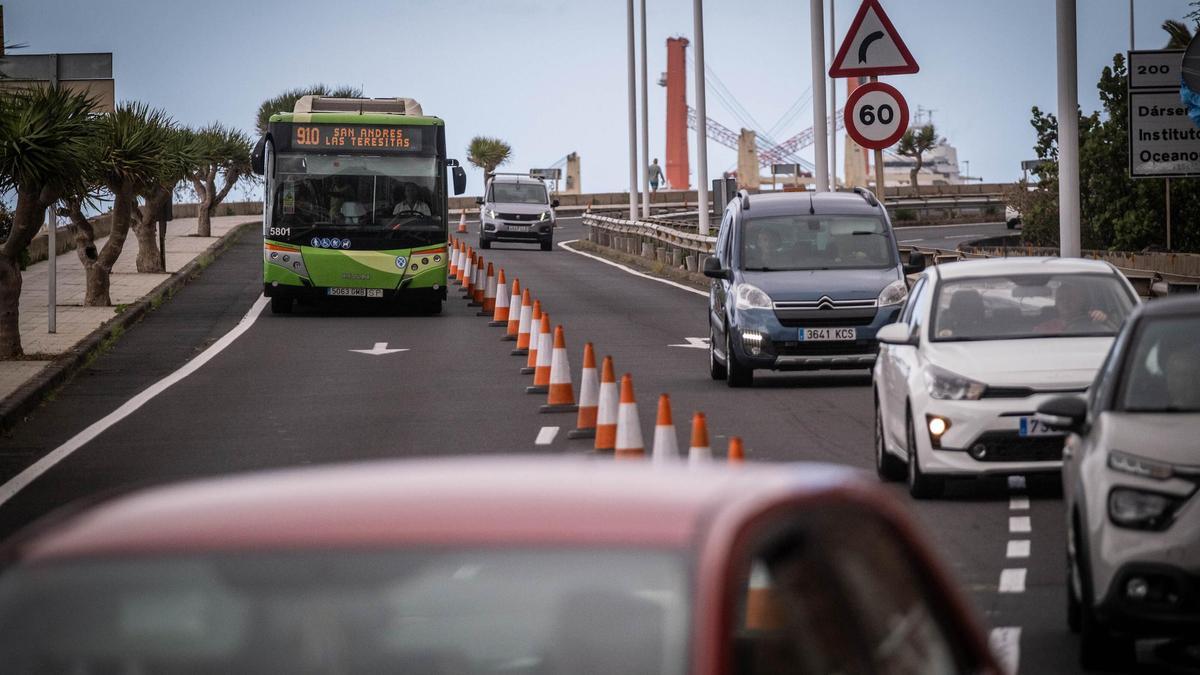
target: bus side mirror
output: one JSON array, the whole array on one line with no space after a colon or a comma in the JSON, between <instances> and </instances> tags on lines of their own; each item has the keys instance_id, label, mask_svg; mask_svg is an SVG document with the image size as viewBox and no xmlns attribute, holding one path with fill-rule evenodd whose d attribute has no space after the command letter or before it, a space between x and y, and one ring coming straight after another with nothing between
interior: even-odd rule
<instances>
[{"instance_id":1,"label":"bus side mirror","mask_svg":"<svg viewBox=\"0 0 1200 675\"><path fill-rule=\"evenodd\" d=\"M264 135L256 144L251 153L251 167L254 174L261 176L265 174L265 152L266 136Z\"/></svg>"},{"instance_id":2,"label":"bus side mirror","mask_svg":"<svg viewBox=\"0 0 1200 675\"><path fill-rule=\"evenodd\" d=\"M454 193L456 195L460 195L464 193L466 189L466 177L465 170L460 166L454 166L452 170Z\"/></svg>"}]
</instances>

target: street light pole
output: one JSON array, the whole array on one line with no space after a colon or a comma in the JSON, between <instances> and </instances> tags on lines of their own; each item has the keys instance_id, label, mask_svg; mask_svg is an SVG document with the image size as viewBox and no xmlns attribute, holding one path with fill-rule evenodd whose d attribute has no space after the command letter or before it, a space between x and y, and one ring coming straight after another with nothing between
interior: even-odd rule
<instances>
[{"instance_id":1,"label":"street light pole","mask_svg":"<svg viewBox=\"0 0 1200 675\"><path fill-rule=\"evenodd\" d=\"M697 158L697 189L699 218L698 225L699 235L709 236L709 197L707 163L707 120L705 90L705 77L703 31L703 13L702 0L693 0L695 50L694 79L697 121L696 130Z\"/></svg>"},{"instance_id":2,"label":"street light pole","mask_svg":"<svg viewBox=\"0 0 1200 675\"><path fill-rule=\"evenodd\" d=\"M810 0L811 68L812 72L813 106L814 121L813 128L816 191L820 192L829 191L828 143L826 109L826 76L825 69L823 0Z\"/></svg>"},{"instance_id":3,"label":"street light pole","mask_svg":"<svg viewBox=\"0 0 1200 675\"><path fill-rule=\"evenodd\" d=\"M634 0L627 0L627 50L628 110L629 158L629 221L637 220L638 184L638 178L636 92L636 80L634 10Z\"/></svg>"},{"instance_id":4,"label":"street light pole","mask_svg":"<svg viewBox=\"0 0 1200 675\"><path fill-rule=\"evenodd\" d=\"M1060 257L1079 257L1081 252L1080 233L1080 182L1077 72L1077 15L1076 0L1056 0L1057 56L1059 180L1059 207Z\"/></svg>"},{"instance_id":5,"label":"street light pole","mask_svg":"<svg viewBox=\"0 0 1200 675\"><path fill-rule=\"evenodd\" d=\"M830 146L830 180L833 191L837 189L837 118L836 114L837 104L837 78L830 78L829 128ZM829 35L829 53L830 63L835 57L834 53L836 38L835 9L837 0L830 0Z\"/></svg>"},{"instance_id":6,"label":"street light pole","mask_svg":"<svg viewBox=\"0 0 1200 675\"><path fill-rule=\"evenodd\" d=\"M649 160L648 117L648 75L647 50L646 0L640 0L641 76L641 165L643 178L642 183L642 218L650 218Z\"/></svg>"}]
</instances>

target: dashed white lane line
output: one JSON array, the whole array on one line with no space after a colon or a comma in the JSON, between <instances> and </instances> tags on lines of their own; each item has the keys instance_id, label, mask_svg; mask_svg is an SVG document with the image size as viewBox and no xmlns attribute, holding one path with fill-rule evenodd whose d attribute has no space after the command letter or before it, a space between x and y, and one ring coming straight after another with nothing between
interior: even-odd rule
<instances>
[{"instance_id":1,"label":"dashed white lane line","mask_svg":"<svg viewBox=\"0 0 1200 675\"><path fill-rule=\"evenodd\" d=\"M134 412L167 389L193 373L229 346L239 337L250 329L269 301L265 296L260 296L236 326L200 354L166 377L160 380L127 401L115 410L78 433L0 487L0 505L4 504L36 479L109 428Z\"/></svg>"},{"instance_id":2,"label":"dashed white lane line","mask_svg":"<svg viewBox=\"0 0 1200 675\"><path fill-rule=\"evenodd\" d=\"M1027 572L1026 568L1008 568L1001 571L999 583L999 593L1023 593L1025 589L1026 576Z\"/></svg>"},{"instance_id":3,"label":"dashed white lane line","mask_svg":"<svg viewBox=\"0 0 1200 675\"><path fill-rule=\"evenodd\" d=\"M1007 542L1006 555L1007 558L1026 558L1030 557L1031 549L1031 540L1011 540Z\"/></svg>"},{"instance_id":4,"label":"dashed white lane line","mask_svg":"<svg viewBox=\"0 0 1200 675\"><path fill-rule=\"evenodd\" d=\"M1031 518L1028 516L1011 516L1009 519L1009 533L1027 533L1031 532Z\"/></svg>"},{"instance_id":5,"label":"dashed white lane line","mask_svg":"<svg viewBox=\"0 0 1200 675\"><path fill-rule=\"evenodd\" d=\"M543 426L540 430L535 440L535 445L543 446L544 445L551 445L559 432L560 427L556 426Z\"/></svg>"},{"instance_id":6,"label":"dashed white lane line","mask_svg":"<svg viewBox=\"0 0 1200 675\"><path fill-rule=\"evenodd\" d=\"M1023 490L1026 486L1026 478L1022 475L1016 475L1012 476L1009 476L1007 482L1010 490Z\"/></svg>"},{"instance_id":7,"label":"dashed white lane line","mask_svg":"<svg viewBox=\"0 0 1200 675\"><path fill-rule=\"evenodd\" d=\"M572 253L586 257L617 268L632 275L651 280L660 283L675 287L688 292L708 298L708 293L670 280L660 278L640 272L629 267L606 259L602 257L574 249L568 245L579 240L571 240L560 242L558 246Z\"/></svg>"},{"instance_id":8,"label":"dashed white lane line","mask_svg":"<svg viewBox=\"0 0 1200 675\"><path fill-rule=\"evenodd\" d=\"M1013 675L1018 672L1020 651L1020 643L1021 627L998 627L991 630L989 637L989 645L993 653L1006 673Z\"/></svg>"},{"instance_id":9,"label":"dashed white lane line","mask_svg":"<svg viewBox=\"0 0 1200 675\"><path fill-rule=\"evenodd\" d=\"M1010 498L1010 504L1009 506L1010 510L1029 510L1030 506L1030 502L1028 497L1020 496L1015 496Z\"/></svg>"}]
</instances>

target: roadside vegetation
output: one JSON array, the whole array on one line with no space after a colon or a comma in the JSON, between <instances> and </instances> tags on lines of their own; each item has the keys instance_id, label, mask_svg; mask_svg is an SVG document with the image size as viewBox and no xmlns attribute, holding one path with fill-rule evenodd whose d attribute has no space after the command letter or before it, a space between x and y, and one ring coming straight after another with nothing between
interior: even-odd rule
<instances>
[{"instance_id":1,"label":"roadside vegetation","mask_svg":"<svg viewBox=\"0 0 1200 675\"><path fill-rule=\"evenodd\" d=\"M1079 112L1081 207L1081 242L1084 249L1136 251L1166 249L1166 187L1163 179L1133 179L1128 175L1128 131L1127 66L1125 56L1119 53L1113 56L1112 65L1104 68L1097 84L1103 109L1085 115ZM1038 159L1045 160L1033 173L1038 179L1036 183L1018 183L1008 195L1009 203L1021 212L1023 236L1026 242L1039 246L1058 246L1058 156L1057 117L1034 106L1031 122L1038 136L1034 149ZM1173 178L1170 182L1171 250L1179 252L1200 252L1200 178ZM1169 37L1167 45L1179 45L1190 38L1193 31L1179 21L1168 21L1163 26Z\"/></svg>"},{"instance_id":2,"label":"roadside vegetation","mask_svg":"<svg viewBox=\"0 0 1200 675\"><path fill-rule=\"evenodd\" d=\"M508 162L512 152L511 146L506 142L498 138L476 136L470 142L467 149L468 161L473 165L482 169L484 173L483 185L486 186L498 167Z\"/></svg>"},{"instance_id":3,"label":"roadside vegetation","mask_svg":"<svg viewBox=\"0 0 1200 675\"><path fill-rule=\"evenodd\" d=\"M0 91L0 201L13 205L0 230L0 360L18 358L23 354L19 330L21 274L30 244L50 214L69 218L71 233L86 274L86 306L110 306L109 277L131 231L137 239L139 249L136 266L139 272L164 272L161 224L175 195L190 188L200 200L200 236L208 236L211 215L237 182L247 179L251 144L244 133L214 124L195 131L178 124L167 112L140 102L121 102L112 113L100 113L96 99L55 87ZM93 215L108 208L110 232L103 245L98 247Z\"/></svg>"}]
</instances>

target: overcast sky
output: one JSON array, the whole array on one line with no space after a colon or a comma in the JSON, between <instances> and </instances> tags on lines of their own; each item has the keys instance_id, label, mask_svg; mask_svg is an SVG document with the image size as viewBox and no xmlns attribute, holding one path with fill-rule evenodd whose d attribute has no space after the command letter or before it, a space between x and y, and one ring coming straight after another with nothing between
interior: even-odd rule
<instances>
[{"instance_id":1,"label":"overcast sky","mask_svg":"<svg viewBox=\"0 0 1200 675\"><path fill-rule=\"evenodd\" d=\"M467 141L475 134L497 135L513 144L512 171L550 165L574 150L582 157L582 187L587 191L618 190L628 187L625 4L620 0L360 0L332 3L325 0L4 0L6 40L28 44L26 53L112 51L118 99L140 99L167 110L184 124L199 125L216 120L251 130L258 103L286 88L318 82L361 85L368 97L403 96L419 99L426 112L446 119L450 154L464 160ZM1029 107L1056 110L1054 0L881 0L922 69L919 74L883 78L904 93L911 108L933 108L933 121L970 164L970 172L991 182L1019 178L1019 161L1033 157ZM738 102L764 128L771 128L810 86L808 4L805 0L706 1L705 36L708 63ZM1128 0L1079 0L1079 91L1085 112L1099 107L1095 86L1101 68L1129 47ZM665 67L667 36L692 36L691 0L648 0L651 157L664 158L665 90L655 83ZM1161 48L1167 40L1160 23L1187 14L1189 0L1136 0L1137 48ZM735 153L710 141L710 177L735 166ZM708 88L709 116L736 130L742 123ZM859 4L857 0L835 0L839 42ZM773 136L779 141L813 125L810 106ZM480 176L472 170L468 191L478 192Z\"/></svg>"}]
</instances>

